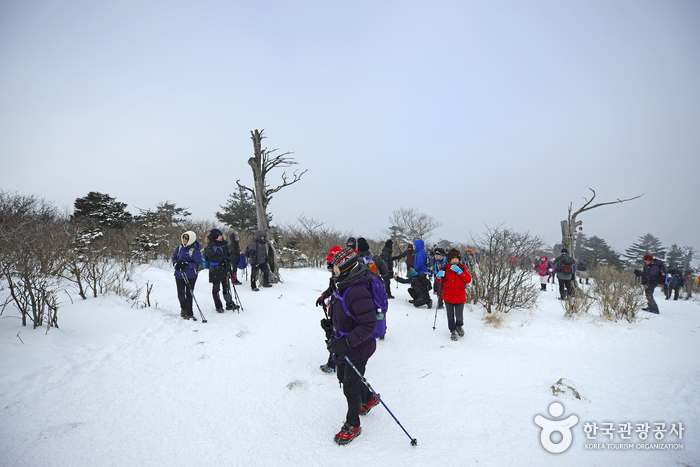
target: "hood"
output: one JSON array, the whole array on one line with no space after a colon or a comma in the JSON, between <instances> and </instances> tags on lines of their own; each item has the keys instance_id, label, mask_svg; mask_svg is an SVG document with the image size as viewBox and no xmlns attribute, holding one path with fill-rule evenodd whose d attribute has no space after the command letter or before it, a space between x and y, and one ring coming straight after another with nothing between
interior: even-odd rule
<instances>
[{"instance_id":1,"label":"hood","mask_svg":"<svg viewBox=\"0 0 700 467\"><path fill-rule=\"evenodd\" d=\"M417 251L420 250L425 250L424 243L425 242L421 239L417 239L414 243L416 252Z\"/></svg>"},{"instance_id":2,"label":"hood","mask_svg":"<svg viewBox=\"0 0 700 467\"><path fill-rule=\"evenodd\" d=\"M189 239L187 243L183 246L188 247L195 243L197 239L196 233L195 232L190 230L185 232L181 235L181 244L182 242L182 238L184 235L188 235Z\"/></svg>"},{"instance_id":3,"label":"hood","mask_svg":"<svg viewBox=\"0 0 700 467\"><path fill-rule=\"evenodd\" d=\"M254 236L254 240L257 241L262 241L263 237L266 237L265 233L261 230L259 230L255 232Z\"/></svg>"},{"instance_id":4,"label":"hood","mask_svg":"<svg viewBox=\"0 0 700 467\"><path fill-rule=\"evenodd\" d=\"M229 239L233 240L238 241L239 239L237 232L233 231L229 234Z\"/></svg>"}]
</instances>

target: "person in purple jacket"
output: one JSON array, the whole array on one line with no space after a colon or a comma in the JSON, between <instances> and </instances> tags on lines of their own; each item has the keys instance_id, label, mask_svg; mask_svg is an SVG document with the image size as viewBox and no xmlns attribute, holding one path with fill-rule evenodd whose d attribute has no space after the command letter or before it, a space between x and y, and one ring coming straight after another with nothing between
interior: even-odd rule
<instances>
[{"instance_id":1,"label":"person in purple jacket","mask_svg":"<svg viewBox=\"0 0 700 467\"><path fill-rule=\"evenodd\" d=\"M376 349L376 341L370 337L376 328L376 315L374 302L367 286L372 280L372 275L367 265L360 261L354 249L350 246L335 254L332 260L334 275L332 282L333 293L330 304L333 327L333 337L329 340L327 348L335 356L337 377L341 384L348 406L346 420L341 429L335 436L335 442L342 445L350 442L361 433L359 415L368 413L379 401L362 382L357 372L346 362L345 355L363 376L368 360ZM341 302L344 294L345 309Z\"/></svg>"},{"instance_id":2,"label":"person in purple jacket","mask_svg":"<svg viewBox=\"0 0 700 467\"><path fill-rule=\"evenodd\" d=\"M194 319L192 304L193 299L192 294L198 274L199 267L201 263L201 246L196 240L196 234L192 231L187 231L181 235L181 243L175 250L172 256L172 263L175 268L175 274L178 297L181 308L181 317L184 319ZM187 286L184 277L188 279L190 290Z\"/></svg>"},{"instance_id":3,"label":"person in purple jacket","mask_svg":"<svg viewBox=\"0 0 700 467\"><path fill-rule=\"evenodd\" d=\"M641 278L641 282L645 287L645 295L649 306L641 310L649 312L656 314L659 314L659 308L653 296L658 281L661 282L660 279L661 266L663 266L663 261L656 259L650 254L646 254L643 258L645 265L643 271L635 270L634 273L636 276Z\"/></svg>"}]
</instances>

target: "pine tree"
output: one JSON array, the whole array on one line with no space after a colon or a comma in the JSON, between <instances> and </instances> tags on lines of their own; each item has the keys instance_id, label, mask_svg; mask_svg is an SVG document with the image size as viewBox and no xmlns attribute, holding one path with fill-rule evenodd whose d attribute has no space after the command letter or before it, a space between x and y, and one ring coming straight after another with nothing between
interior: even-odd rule
<instances>
[{"instance_id":1,"label":"pine tree","mask_svg":"<svg viewBox=\"0 0 700 467\"><path fill-rule=\"evenodd\" d=\"M622 268L622 262L619 253L615 252L607 243L605 240L594 235L594 236L585 239L580 246L580 258L584 259L588 262L589 266L594 267L600 264L606 264L611 265L617 268Z\"/></svg>"},{"instance_id":2,"label":"pine tree","mask_svg":"<svg viewBox=\"0 0 700 467\"><path fill-rule=\"evenodd\" d=\"M670 249L665 259L669 269L680 269L684 267L684 264L686 255L684 251L676 244L672 244Z\"/></svg>"},{"instance_id":3,"label":"pine tree","mask_svg":"<svg viewBox=\"0 0 700 467\"><path fill-rule=\"evenodd\" d=\"M74 204L74 211L72 220L89 228L113 228L120 229L132 222L132 214L125 210L127 203L118 202L111 196L97 192L89 192L88 195L82 198L77 198Z\"/></svg>"},{"instance_id":4,"label":"pine tree","mask_svg":"<svg viewBox=\"0 0 700 467\"><path fill-rule=\"evenodd\" d=\"M237 192L232 193L229 197L228 204L220 206L224 212L216 212L215 215L218 220L227 225L241 232L251 232L256 230L258 225L257 220L257 211L253 196L244 188L239 186ZM272 222L272 215L267 214L268 223Z\"/></svg>"},{"instance_id":5,"label":"pine tree","mask_svg":"<svg viewBox=\"0 0 700 467\"><path fill-rule=\"evenodd\" d=\"M632 245L625 250L624 258L629 262L627 263L635 264L640 262L645 254L650 254L655 258L664 259L666 251L658 238L649 233L639 238L638 242Z\"/></svg>"}]
</instances>

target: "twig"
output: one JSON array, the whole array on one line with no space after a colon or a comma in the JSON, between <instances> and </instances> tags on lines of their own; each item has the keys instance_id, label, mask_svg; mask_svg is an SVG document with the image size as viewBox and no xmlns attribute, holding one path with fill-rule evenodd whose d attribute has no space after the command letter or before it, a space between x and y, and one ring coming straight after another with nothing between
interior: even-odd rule
<instances>
[{"instance_id":1,"label":"twig","mask_svg":"<svg viewBox=\"0 0 700 467\"><path fill-rule=\"evenodd\" d=\"M22 343L23 345L24 343L20 336L18 335L22 332L18 332L17 336L20 340Z\"/></svg>"}]
</instances>

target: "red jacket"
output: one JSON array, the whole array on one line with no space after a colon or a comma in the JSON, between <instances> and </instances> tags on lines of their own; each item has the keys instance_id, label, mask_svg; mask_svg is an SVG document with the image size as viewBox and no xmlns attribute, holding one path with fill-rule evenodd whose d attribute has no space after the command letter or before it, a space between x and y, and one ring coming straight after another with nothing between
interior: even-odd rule
<instances>
[{"instance_id":1,"label":"red jacket","mask_svg":"<svg viewBox=\"0 0 700 467\"><path fill-rule=\"evenodd\" d=\"M445 302L457 304L466 302L466 284L471 283L471 276L466 266L461 263L457 265L462 269L463 273L459 275L451 269L451 264L444 264L440 269L446 273L442 279L442 297Z\"/></svg>"}]
</instances>

